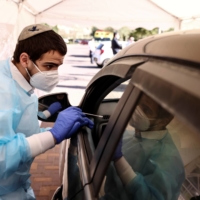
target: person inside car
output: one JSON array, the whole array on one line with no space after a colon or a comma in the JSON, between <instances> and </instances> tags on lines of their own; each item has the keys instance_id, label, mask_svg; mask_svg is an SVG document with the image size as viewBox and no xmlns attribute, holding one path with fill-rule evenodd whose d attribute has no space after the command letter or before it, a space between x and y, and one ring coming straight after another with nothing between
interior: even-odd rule
<instances>
[{"instance_id":1,"label":"person inside car","mask_svg":"<svg viewBox=\"0 0 200 200\"><path fill-rule=\"evenodd\" d=\"M135 130L135 134L131 129L131 133L127 133L125 132L116 149L112 159L113 163L111 162L106 174L106 181L104 187L104 195L99 199L104 200L166 200L178 199L180 192L181 186L185 178L185 173L183 161L166 126L172 121L173 117L170 113L157 104L156 102L146 95L143 95L130 120L129 123ZM79 170L77 163L77 140L75 136L71 141L68 153L68 180L72 180L68 187L68 197L63 199L67 200L72 197L76 199L80 199L82 194L77 192L81 190L81 186ZM76 197L73 196L77 193Z\"/></svg>"},{"instance_id":2,"label":"person inside car","mask_svg":"<svg viewBox=\"0 0 200 200\"><path fill-rule=\"evenodd\" d=\"M107 172L105 187L105 195L100 199L119 199L128 200L132 199L137 200L159 200L163 199L167 200L178 199L180 192L181 186L185 178L185 174L183 162L179 153L166 127L173 118L173 116L154 101L146 95L143 95L131 118L129 124L135 128L135 134L124 134L123 139L120 140L113 157L114 165L111 164Z\"/></svg>"}]
</instances>

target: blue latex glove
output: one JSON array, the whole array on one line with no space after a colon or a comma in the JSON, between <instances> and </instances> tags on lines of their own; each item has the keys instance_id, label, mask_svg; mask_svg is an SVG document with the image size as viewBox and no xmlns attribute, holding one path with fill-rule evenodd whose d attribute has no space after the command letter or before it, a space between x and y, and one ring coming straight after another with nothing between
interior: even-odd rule
<instances>
[{"instance_id":1,"label":"blue latex glove","mask_svg":"<svg viewBox=\"0 0 200 200\"><path fill-rule=\"evenodd\" d=\"M53 135L56 140L57 145L65 139L67 139L73 136L77 132L79 128L83 126L87 126L91 129L93 128L94 124L91 120L86 117L84 113L82 113L81 109L76 107L70 107L60 112L54 125L52 129L50 129L50 131Z\"/></svg>"},{"instance_id":2,"label":"blue latex glove","mask_svg":"<svg viewBox=\"0 0 200 200\"><path fill-rule=\"evenodd\" d=\"M62 109L62 106L60 102L55 102L51 104L48 108L48 110L51 114L52 115L56 113L58 111Z\"/></svg>"},{"instance_id":3,"label":"blue latex glove","mask_svg":"<svg viewBox=\"0 0 200 200\"><path fill-rule=\"evenodd\" d=\"M119 142L117 147L113 156L113 159L111 160L115 161L122 157L123 156L122 151L122 138Z\"/></svg>"}]
</instances>

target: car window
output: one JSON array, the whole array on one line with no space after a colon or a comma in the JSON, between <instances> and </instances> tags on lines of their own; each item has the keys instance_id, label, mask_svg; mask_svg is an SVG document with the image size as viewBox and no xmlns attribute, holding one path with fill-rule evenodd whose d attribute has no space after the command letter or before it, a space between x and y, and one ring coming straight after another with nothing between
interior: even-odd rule
<instances>
[{"instance_id":1,"label":"car window","mask_svg":"<svg viewBox=\"0 0 200 200\"><path fill-rule=\"evenodd\" d=\"M121 98L126 88L129 83L130 79L122 83L108 93L100 104L98 109L97 114L98 115L104 116L104 118L95 118L94 120L96 128L96 131L94 135L93 133L93 140L96 148L102 134L105 129L110 117L114 111L120 98Z\"/></svg>"},{"instance_id":2,"label":"car window","mask_svg":"<svg viewBox=\"0 0 200 200\"><path fill-rule=\"evenodd\" d=\"M199 183L200 185L200 135L192 130L186 125L163 108L147 95L143 94L139 100L138 103L131 116L121 139L116 149L106 173L100 192L101 196L101 200L107 199L122 200L140 200L153 199L157 200L164 199L170 199L189 200L195 196L199 196L200 192Z\"/></svg>"},{"instance_id":3,"label":"car window","mask_svg":"<svg viewBox=\"0 0 200 200\"><path fill-rule=\"evenodd\" d=\"M104 99L114 99L119 98L117 99L121 98L122 94L124 93L125 89L129 83L130 79L122 83L110 92Z\"/></svg>"}]
</instances>

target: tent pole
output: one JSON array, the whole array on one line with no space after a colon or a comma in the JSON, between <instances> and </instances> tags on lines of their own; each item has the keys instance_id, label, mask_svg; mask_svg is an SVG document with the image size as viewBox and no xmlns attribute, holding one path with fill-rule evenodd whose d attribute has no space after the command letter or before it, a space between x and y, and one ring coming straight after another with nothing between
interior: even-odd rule
<instances>
[{"instance_id":1,"label":"tent pole","mask_svg":"<svg viewBox=\"0 0 200 200\"><path fill-rule=\"evenodd\" d=\"M37 14L36 16L54 7L55 6L60 4L64 2L65 1L67 0L61 0L61 1L53 5L46 9L45 9L42 11L38 13Z\"/></svg>"}]
</instances>

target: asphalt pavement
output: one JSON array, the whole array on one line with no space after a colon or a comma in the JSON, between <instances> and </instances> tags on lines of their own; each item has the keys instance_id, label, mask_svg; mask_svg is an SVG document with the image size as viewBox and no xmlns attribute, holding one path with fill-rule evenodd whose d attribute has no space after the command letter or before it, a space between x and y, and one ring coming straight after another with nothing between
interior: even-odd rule
<instances>
[{"instance_id":1,"label":"asphalt pavement","mask_svg":"<svg viewBox=\"0 0 200 200\"><path fill-rule=\"evenodd\" d=\"M71 105L76 106L78 105L84 95L85 89L87 85L92 78L92 77L101 69L96 66L96 64L92 64L90 63L89 50L88 45L74 44L69 44L68 46L67 44L68 51L66 56L65 57L63 65L59 67L59 82L57 86L50 93L64 92L68 93L69 100L71 104ZM41 96L49 93L42 92L40 91L36 91L37 96Z\"/></svg>"}]
</instances>

